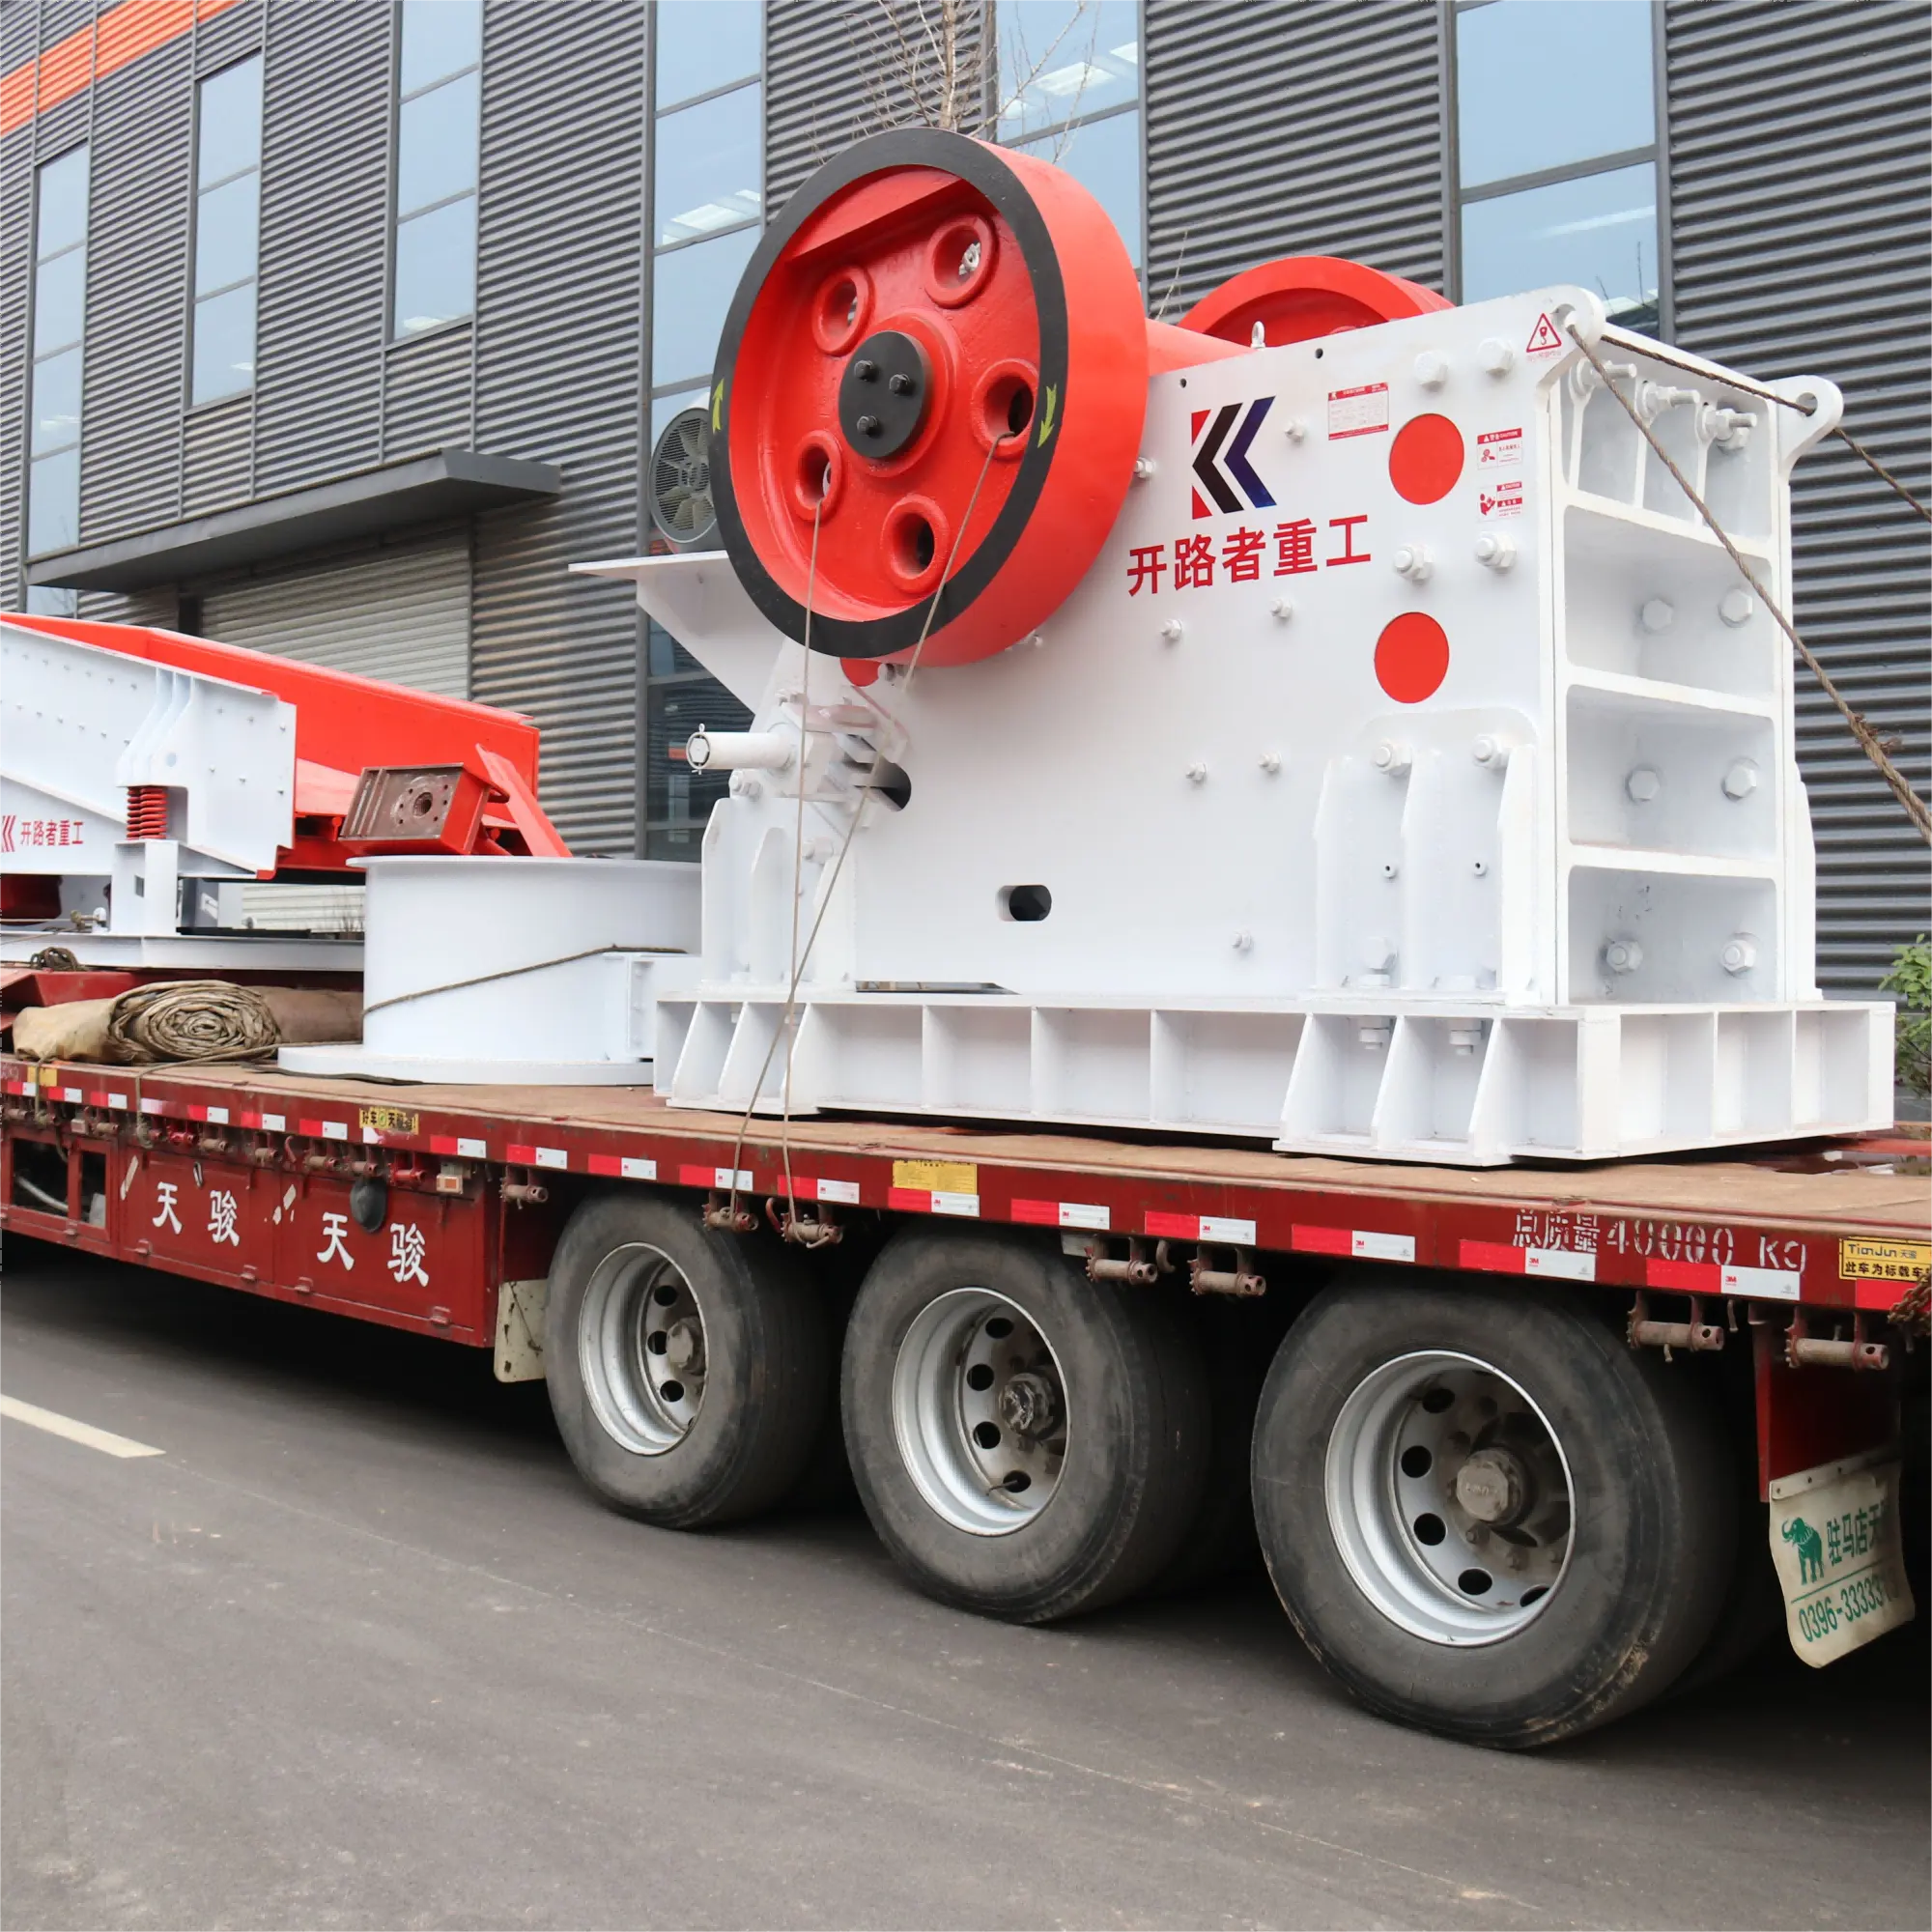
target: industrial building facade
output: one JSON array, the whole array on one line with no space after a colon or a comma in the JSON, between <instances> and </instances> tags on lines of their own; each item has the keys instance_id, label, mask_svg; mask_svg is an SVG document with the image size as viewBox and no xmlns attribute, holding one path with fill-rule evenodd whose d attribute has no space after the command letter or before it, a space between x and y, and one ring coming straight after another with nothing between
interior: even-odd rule
<instances>
[{"instance_id":1,"label":"industrial building facade","mask_svg":"<svg viewBox=\"0 0 1932 1932\"><path fill-rule=\"evenodd\" d=\"M1928 485L1932 40L1914 0L4 0L0 35L0 605L157 623L526 711L544 727L545 801L578 850L694 858L711 794L678 751L698 724L735 724L739 709L613 585L568 569L649 545L644 478L656 432L702 387L727 299L763 222L819 162L875 127L933 119L1055 156L1092 185L1128 241L1152 311L1174 316L1242 267L1290 252L1348 255L1467 299L1565 280L1598 287L1621 320L1760 376L1823 373L1846 389L1849 427L1921 496ZM1839 444L1804 463L1796 494L1800 628L1922 791L1932 778L1927 669L1932 599L1924 524ZM1837 990L1867 990L1928 916L1925 850L1836 716L1801 674L1801 741L1820 850L1820 977Z\"/></svg>"}]
</instances>

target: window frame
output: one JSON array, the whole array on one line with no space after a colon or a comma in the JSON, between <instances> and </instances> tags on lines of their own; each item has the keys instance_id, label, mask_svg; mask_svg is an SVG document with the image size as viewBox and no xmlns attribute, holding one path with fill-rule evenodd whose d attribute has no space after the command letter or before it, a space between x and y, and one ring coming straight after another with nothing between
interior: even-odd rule
<instances>
[{"instance_id":1,"label":"window frame","mask_svg":"<svg viewBox=\"0 0 1932 1932\"><path fill-rule=\"evenodd\" d=\"M998 123L1000 104L1007 92L1005 78L1000 71L1002 46L998 15L1000 0L989 0L986 30L992 34L991 99L986 107L995 145L1012 152L1044 153L1040 157L1052 162L1054 145L1083 128L1131 113L1139 118L1139 166L1137 172L1140 259L1134 265L1137 278L1146 289L1146 260L1149 228L1147 139L1146 0L1133 0L1136 23L1137 81L1134 99L1086 114L1075 111L1049 125L1007 141L1001 137Z\"/></svg>"},{"instance_id":2,"label":"window frame","mask_svg":"<svg viewBox=\"0 0 1932 1932\"><path fill-rule=\"evenodd\" d=\"M766 90L769 63L769 6L760 4L756 71L673 100L659 101L657 84L657 6L650 7L644 75L645 187L639 212L642 269L640 293L641 339L640 479L647 471L657 434L653 420L658 404L673 403L666 420L681 407L700 407L709 392L713 369L688 372L661 383L655 382L655 308L658 259L750 229L762 230L772 213L766 203ZM758 217L661 245L657 242L657 138L661 118L753 86L758 90ZM658 691L671 686L714 685L734 706L738 702L703 668L653 671L650 620L639 610L635 725L637 750L633 849L639 858L651 856L652 839L677 831L692 835L689 854L659 854L672 863L698 864L705 822L680 822L651 815L650 763ZM646 490L641 481L638 495L639 550L648 550L653 534Z\"/></svg>"},{"instance_id":3,"label":"window frame","mask_svg":"<svg viewBox=\"0 0 1932 1932\"><path fill-rule=\"evenodd\" d=\"M34 165L30 239L31 272L26 331L26 408L22 450L26 486L22 493L20 537L22 561L59 554L78 543L81 500L81 457L88 373L88 278L93 182L91 141L83 139ZM35 449L37 375L42 366L71 354L79 357L75 420L71 437L46 448ZM71 454L73 468L73 534L70 543L43 550L32 550L35 485L43 466ZM40 246L45 173L78 154L85 176L79 232L72 240L43 255ZM80 266L80 304L77 332L72 336L42 352L36 343L43 298L42 275L47 265L77 256ZM57 586L43 602L61 606L39 614L72 614L77 606L77 593Z\"/></svg>"},{"instance_id":4,"label":"window frame","mask_svg":"<svg viewBox=\"0 0 1932 1932\"><path fill-rule=\"evenodd\" d=\"M1657 340L1667 344L1675 338L1674 270L1671 237L1670 159L1664 10L1661 0L1645 0L1650 16L1653 136L1651 143L1503 178L1465 189L1461 179L1460 85L1457 23L1460 16L1497 0L1442 0L1438 7L1443 148L1443 243L1446 293L1458 303L1463 300L1463 216L1468 205L1647 163L1652 166L1656 191L1658 299ZM1614 0L1614 4L1635 4L1635 0Z\"/></svg>"},{"instance_id":5,"label":"window frame","mask_svg":"<svg viewBox=\"0 0 1932 1932\"><path fill-rule=\"evenodd\" d=\"M392 35L387 198L388 223L384 342L387 350L421 341L450 330L473 326L476 313L480 228L481 155L483 125L483 69L487 55L488 9L484 0L469 0L477 15L476 58L404 92L402 81L403 44L406 17L404 0L395 0L391 10ZM472 185L404 211L400 201L404 107L471 73L475 76L477 129ZM405 225L467 200L471 203L470 229L471 290L469 309L417 329L403 330L396 315L401 243Z\"/></svg>"},{"instance_id":6,"label":"window frame","mask_svg":"<svg viewBox=\"0 0 1932 1932\"><path fill-rule=\"evenodd\" d=\"M257 293L251 335L254 348L260 345L261 194L266 114L266 50L258 47L202 74L195 75L192 137L193 167L186 272L187 337L183 377L186 414L220 407L256 392L260 371L253 368L246 385L198 399L194 388L200 313L204 305L243 287L253 287ZM254 161L206 183L201 178L201 136L205 86L253 61L257 67L258 126ZM201 246L202 210L204 196L252 175L255 183L256 233L253 269L250 273L201 293L196 287Z\"/></svg>"}]
</instances>

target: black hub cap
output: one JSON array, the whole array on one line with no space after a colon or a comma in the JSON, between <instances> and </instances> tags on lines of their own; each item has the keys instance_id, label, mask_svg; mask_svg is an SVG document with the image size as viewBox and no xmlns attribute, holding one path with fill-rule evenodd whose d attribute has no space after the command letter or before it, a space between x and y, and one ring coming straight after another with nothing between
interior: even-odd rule
<instances>
[{"instance_id":1,"label":"black hub cap","mask_svg":"<svg viewBox=\"0 0 1932 1932\"><path fill-rule=\"evenodd\" d=\"M927 358L917 340L898 330L880 330L860 345L845 367L838 393L838 419L847 443L860 455L881 460L895 456L910 443L918 432L925 411L929 387Z\"/></svg>"}]
</instances>

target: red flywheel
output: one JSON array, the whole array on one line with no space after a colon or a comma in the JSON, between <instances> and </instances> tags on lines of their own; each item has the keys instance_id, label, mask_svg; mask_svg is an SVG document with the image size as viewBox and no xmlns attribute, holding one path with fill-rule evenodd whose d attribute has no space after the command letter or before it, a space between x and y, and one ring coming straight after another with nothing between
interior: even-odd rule
<instances>
[{"instance_id":1,"label":"red flywheel","mask_svg":"<svg viewBox=\"0 0 1932 1932\"><path fill-rule=\"evenodd\" d=\"M1065 601L1099 552L1130 484L1146 406L1150 351L1140 291L1122 243L1092 194L1054 166L951 133L912 128L865 139L809 180L768 229L740 284L723 332L712 395L714 498L724 546L753 601L782 633L802 641L810 576L812 648L847 659L878 660L909 653L932 611L923 662L951 666L980 660L1020 640Z\"/></svg>"}]
</instances>

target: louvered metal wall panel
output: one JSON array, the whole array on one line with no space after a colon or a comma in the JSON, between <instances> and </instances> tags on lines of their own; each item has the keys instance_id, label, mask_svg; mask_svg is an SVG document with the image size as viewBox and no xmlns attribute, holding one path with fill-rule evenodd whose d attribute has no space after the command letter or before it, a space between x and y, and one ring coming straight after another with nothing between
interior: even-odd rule
<instances>
[{"instance_id":1,"label":"louvered metal wall panel","mask_svg":"<svg viewBox=\"0 0 1932 1932\"><path fill-rule=\"evenodd\" d=\"M217 639L450 696L469 696L470 554L468 528L388 545L306 567L208 587L204 595L203 632Z\"/></svg>"},{"instance_id":2,"label":"louvered metal wall panel","mask_svg":"<svg viewBox=\"0 0 1932 1932\"><path fill-rule=\"evenodd\" d=\"M186 419L184 432L184 516L198 516L214 508L245 501L249 497L253 441L253 398L244 394L197 411Z\"/></svg>"},{"instance_id":3,"label":"louvered metal wall panel","mask_svg":"<svg viewBox=\"0 0 1932 1932\"><path fill-rule=\"evenodd\" d=\"M18 610L23 603L22 557L28 396L27 328L29 309L33 185L33 129L30 124L0 139L0 608ZM0 14L0 65L9 70L32 54L32 38L19 32L22 21L32 22L24 9Z\"/></svg>"},{"instance_id":4,"label":"louvered metal wall panel","mask_svg":"<svg viewBox=\"0 0 1932 1932\"><path fill-rule=\"evenodd\" d=\"M1858 4L1672 2L1665 14L1677 339L1757 376L1826 375L1846 391L1846 427L1924 497L1932 479L1927 368L1932 365L1932 253L1928 253L1928 128L1932 127L1932 63L1923 6L1870 0ZM1925 526L1834 440L1800 464L1793 492L1798 627L1859 711L1903 745L1897 760L1922 794L1932 782L1927 646L1932 611ZM1897 945L1931 926L1926 849L1807 671L1799 668L1800 746L1819 851L1819 970L1828 988L1869 991Z\"/></svg>"},{"instance_id":5,"label":"louvered metal wall panel","mask_svg":"<svg viewBox=\"0 0 1932 1932\"><path fill-rule=\"evenodd\" d=\"M194 31L196 71L205 76L260 48L263 38L264 0L242 0L210 18L198 23Z\"/></svg>"},{"instance_id":6,"label":"louvered metal wall panel","mask_svg":"<svg viewBox=\"0 0 1932 1932\"><path fill-rule=\"evenodd\" d=\"M641 259L645 230L644 14L626 0L586 0L568 9L493 5L486 15L477 356L477 444L492 453L559 463L565 469L565 492L554 505L497 512L478 520L473 689L477 698L529 712L543 728L542 798L569 841L583 851L630 852L637 837L639 621L628 586L570 576L572 562L639 553L645 420Z\"/></svg>"},{"instance_id":7,"label":"louvered metal wall panel","mask_svg":"<svg viewBox=\"0 0 1932 1932\"><path fill-rule=\"evenodd\" d=\"M139 625L172 630L177 626L180 614L178 595L172 584L133 593L81 592L78 599L78 615L90 621Z\"/></svg>"},{"instance_id":8,"label":"louvered metal wall panel","mask_svg":"<svg viewBox=\"0 0 1932 1932\"><path fill-rule=\"evenodd\" d=\"M1309 252L1346 256L1439 289L1444 280L1441 17L1429 0L1298 0L1293 5L1255 5L1246 0L1145 0L1146 140L1149 180L1147 260L1151 307L1172 319L1231 275L1275 256Z\"/></svg>"},{"instance_id":9,"label":"louvered metal wall panel","mask_svg":"<svg viewBox=\"0 0 1932 1932\"><path fill-rule=\"evenodd\" d=\"M468 446L474 432L471 399L472 331L469 324L444 328L425 339L397 345L387 355L384 412L384 455L388 461L450 446Z\"/></svg>"},{"instance_id":10,"label":"louvered metal wall panel","mask_svg":"<svg viewBox=\"0 0 1932 1932\"><path fill-rule=\"evenodd\" d=\"M272 0L267 27L258 352L256 491L271 493L374 465L381 457L381 393L388 241L388 163L391 106L390 7L378 0Z\"/></svg>"},{"instance_id":11,"label":"louvered metal wall panel","mask_svg":"<svg viewBox=\"0 0 1932 1932\"><path fill-rule=\"evenodd\" d=\"M192 192L193 46L185 34L97 82L90 171L89 256L81 475L81 540L91 544L173 522L180 514L190 196Z\"/></svg>"},{"instance_id":12,"label":"louvered metal wall panel","mask_svg":"<svg viewBox=\"0 0 1932 1932\"><path fill-rule=\"evenodd\" d=\"M929 37L941 31L940 0L900 0L889 10L877 0L767 0L765 191L767 215L775 214L808 175L864 134L886 127L933 121L940 105L929 78L916 108L898 76L905 57L916 54L923 75L941 71ZM977 98L985 9L971 0L958 0L953 71L961 78L959 113L963 124L982 112Z\"/></svg>"}]
</instances>

